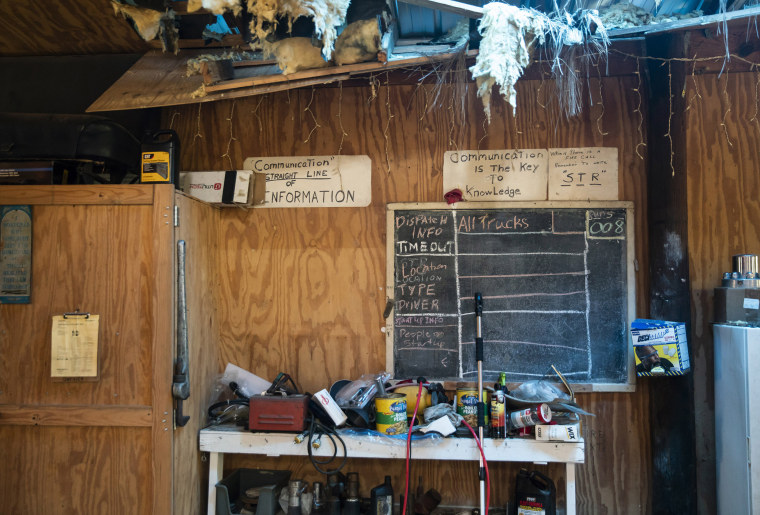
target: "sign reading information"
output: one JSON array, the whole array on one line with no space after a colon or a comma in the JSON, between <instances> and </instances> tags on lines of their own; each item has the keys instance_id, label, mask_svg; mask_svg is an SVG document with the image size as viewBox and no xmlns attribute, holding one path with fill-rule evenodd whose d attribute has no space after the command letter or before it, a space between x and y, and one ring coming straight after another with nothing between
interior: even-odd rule
<instances>
[{"instance_id":1,"label":"sign reading information","mask_svg":"<svg viewBox=\"0 0 760 515\"><path fill-rule=\"evenodd\" d=\"M345 156L334 156L275 157L248 157L244 163L244 168L262 174L266 174L266 191L264 203L255 207L365 207L371 203L371 160L367 155Z\"/></svg>"},{"instance_id":2,"label":"sign reading information","mask_svg":"<svg viewBox=\"0 0 760 515\"><path fill-rule=\"evenodd\" d=\"M464 200L477 201L546 200L548 163L548 151L544 149L514 149L510 150L466 151L447 151L444 155L443 177L444 193L457 189L462 191Z\"/></svg>"}]
</instances>

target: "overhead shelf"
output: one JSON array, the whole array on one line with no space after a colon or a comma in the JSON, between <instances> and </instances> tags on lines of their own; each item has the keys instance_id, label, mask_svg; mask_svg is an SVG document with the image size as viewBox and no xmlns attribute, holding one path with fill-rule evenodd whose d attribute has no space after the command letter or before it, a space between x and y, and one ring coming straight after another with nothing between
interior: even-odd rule
<instances>
[{"instance_id":1,"label":"overhead shelf","mask_svg":"<svg viewBox=\"0 0 760 515\"><path fill-rule=\"evenodd\" d=\"M223 55L230 50L215 49L211 50L182 50L179 55L167 54L155 49L147 53L89 107L86 112L98 112L137 109L182 105L244 97L346 80L355 76L403 68L424 66L447 60L457 56L452 52L444 52L431 55L419 55L400 53L392 56L385 62L375 61L301 71L286 76L267 63L250 63L245 67L236 67L240 69L247 68L249 75L204 86L204 77L200 74L187 76L187 61L205 55ZM469 51L469 57L476 54Z\"/></svg>"}]
</instances>

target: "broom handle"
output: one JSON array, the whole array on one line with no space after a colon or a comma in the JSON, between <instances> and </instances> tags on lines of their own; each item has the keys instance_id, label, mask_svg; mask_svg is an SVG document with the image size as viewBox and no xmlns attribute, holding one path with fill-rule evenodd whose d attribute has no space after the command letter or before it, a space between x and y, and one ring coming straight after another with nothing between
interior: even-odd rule
<instances>
[{"instance_id":1,"label":"broom handle","mask_svg":"<svg viewBox=\"0 0 760 515\"><path fill-rule=\"evenodd\" d=\"M478 388L478 401L477 405L478 411L478 438L483 446L483 437L485 417L485 406L483 400L483 349L482 326L481 320L483 308L482 303L482 297L480 293L475 293L475 300L476 328L476 336L475 343L477 366ZM479 452L479 475L480 483L479 487L480 497L480 515L487 515L487 508L485 505L485 471L484 466L483 457Z\"/></svg>"}]
</instances>

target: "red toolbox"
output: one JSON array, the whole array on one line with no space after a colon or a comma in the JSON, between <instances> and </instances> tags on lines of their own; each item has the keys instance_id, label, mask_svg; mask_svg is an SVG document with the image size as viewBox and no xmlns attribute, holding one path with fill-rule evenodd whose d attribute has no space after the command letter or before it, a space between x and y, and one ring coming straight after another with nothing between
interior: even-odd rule
<instances>
[{"instance_id":1,"label":"red toolbox","mask_svg":"<svg viewBox=\"0 0 760 515\"><path fill-rule=\"evenodd\" d=\"M257 395L250 397L249 422L249 429L253 431L284 431L301 432L307 429L307 420L309 396L300 394L293 395Z\"/></svg>"}]
</instances>

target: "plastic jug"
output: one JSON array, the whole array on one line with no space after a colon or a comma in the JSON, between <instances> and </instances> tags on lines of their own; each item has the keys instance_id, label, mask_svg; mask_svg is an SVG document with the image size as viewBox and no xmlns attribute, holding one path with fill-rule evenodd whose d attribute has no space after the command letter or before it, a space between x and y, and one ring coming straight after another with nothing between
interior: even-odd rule
<instances>
[{"instance_id":1,"label":"plastic jug","mask_svg":"<svg viewBox=\"0 0 760 515\"><path fill-rule=\"evenodd\" d=\"M556 489L552 480L548 477L536 471L529 472L525 469L521 469L518 474L516 481L516 510L513 515L556 515Z\"/></svg>"}]
</instances>

